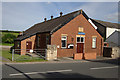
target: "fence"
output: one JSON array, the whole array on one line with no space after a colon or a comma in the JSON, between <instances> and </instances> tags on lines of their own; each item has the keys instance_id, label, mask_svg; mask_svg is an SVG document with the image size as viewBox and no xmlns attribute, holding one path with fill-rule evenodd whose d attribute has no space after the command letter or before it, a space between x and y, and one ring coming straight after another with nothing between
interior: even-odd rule
<instances>
[{"instance_id":1,"label":"fence","mask_svg":"<svg viewBox=\"0 0 120 80\"><path fill-rule=\"evenodd\" d=\"M12 61L18 61L31 60L36 60L45 59L46 49L12 49ZM24 55L20 55L21 52L24 52L25 50L26 54Z\"/></svg>"},{"instance_id":2,"label":"fence","mask_svg":"<svg viewBox=\"0 0 120 80\"><path fill-rule=\"evenodd\" d=\"M44 59L49 60L53 60L57 59L57 47L54 45L47 45L47 49L12 49L12 61L19 61L32 60L37 60ZM25 55L20 55L21 51L23 53L25 53Z\"/></svg>"}]
</instances>

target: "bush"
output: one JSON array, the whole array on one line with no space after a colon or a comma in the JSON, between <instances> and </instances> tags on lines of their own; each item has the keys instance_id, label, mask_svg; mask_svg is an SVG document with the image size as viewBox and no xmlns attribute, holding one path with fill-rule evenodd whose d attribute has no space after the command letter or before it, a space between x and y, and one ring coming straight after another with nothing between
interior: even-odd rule
<instances>
[{"instance_id":1,"label":"bush","mask_svg":"<svg viewBox=\"0 0 120 80\"><path fill-rule=\"evenodd\" d=\"M10 43L10 44L14 43L14 38L15 40L16 36L12 34L5 34L2 38L2 42L5 43Z\"/></svg>"}]
</instances>

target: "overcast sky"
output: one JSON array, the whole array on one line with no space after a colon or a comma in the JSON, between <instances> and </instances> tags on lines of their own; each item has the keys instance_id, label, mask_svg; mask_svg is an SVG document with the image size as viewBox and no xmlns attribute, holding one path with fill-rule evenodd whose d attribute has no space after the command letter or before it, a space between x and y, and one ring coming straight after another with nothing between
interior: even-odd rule
<instances>
[{"instance_id":1,"label":"overcast sky","mask_svg":"<svg viewBox=\"0 0 120 80\"><path fill-rule=\"evenodd\" d=\"M51 18L49 17L52 15L55 17L53 18L58 17L60 12L63 12L63 15L77 10L83 9L86 14L91 18L99 20L107 21L117 23L118 21L118 3L116 2L3 2L2 5L2 29L8 30L21 31L22 31L27 29L35 24L39 23L43 21L46 16L47 20Z\"/></svg>"}]
</instances>

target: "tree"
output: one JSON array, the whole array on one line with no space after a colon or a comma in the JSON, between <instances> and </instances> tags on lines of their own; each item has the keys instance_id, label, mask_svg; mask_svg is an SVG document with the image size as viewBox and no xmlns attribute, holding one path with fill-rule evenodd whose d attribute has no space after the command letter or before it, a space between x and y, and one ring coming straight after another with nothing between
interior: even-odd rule
<instances>
[{"instance_id":1,"label":"tree","mask_svg":"<svg viewBox=\"0 0 120 80\"><path fill-rule=\"evenodd\" d=\"M16 36L12 34L5 34L2 38L2 42L5 43L11 43L9 44L14 43L14 38L15 40Z\"/></svg>"}]
</instances>

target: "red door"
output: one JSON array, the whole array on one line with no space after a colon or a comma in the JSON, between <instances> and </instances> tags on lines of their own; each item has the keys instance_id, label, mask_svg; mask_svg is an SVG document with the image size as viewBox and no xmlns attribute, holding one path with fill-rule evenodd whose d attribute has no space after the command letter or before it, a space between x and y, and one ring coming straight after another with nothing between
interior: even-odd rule
<instances>
[{"instance_id":1,"label":"red door","mask_svg":"<svg viewBox=\"0 0 120 80\"><path fill-rule=\"evenodd\" d=\"M84 45L84 43L77 43L77 53L83 53Z\"/></svg>"},{"instance_id":2,"label":"red door","mask_svg":"<svg viewBox=\"0 0 120 80\"><path fill-rule=\"evenodd\" d=\"M32 43L33 42L29 41L27 42L26 43L26 51L29 52L30 52L30 49L32 49Z\"/></svg>"}]
</instances>

